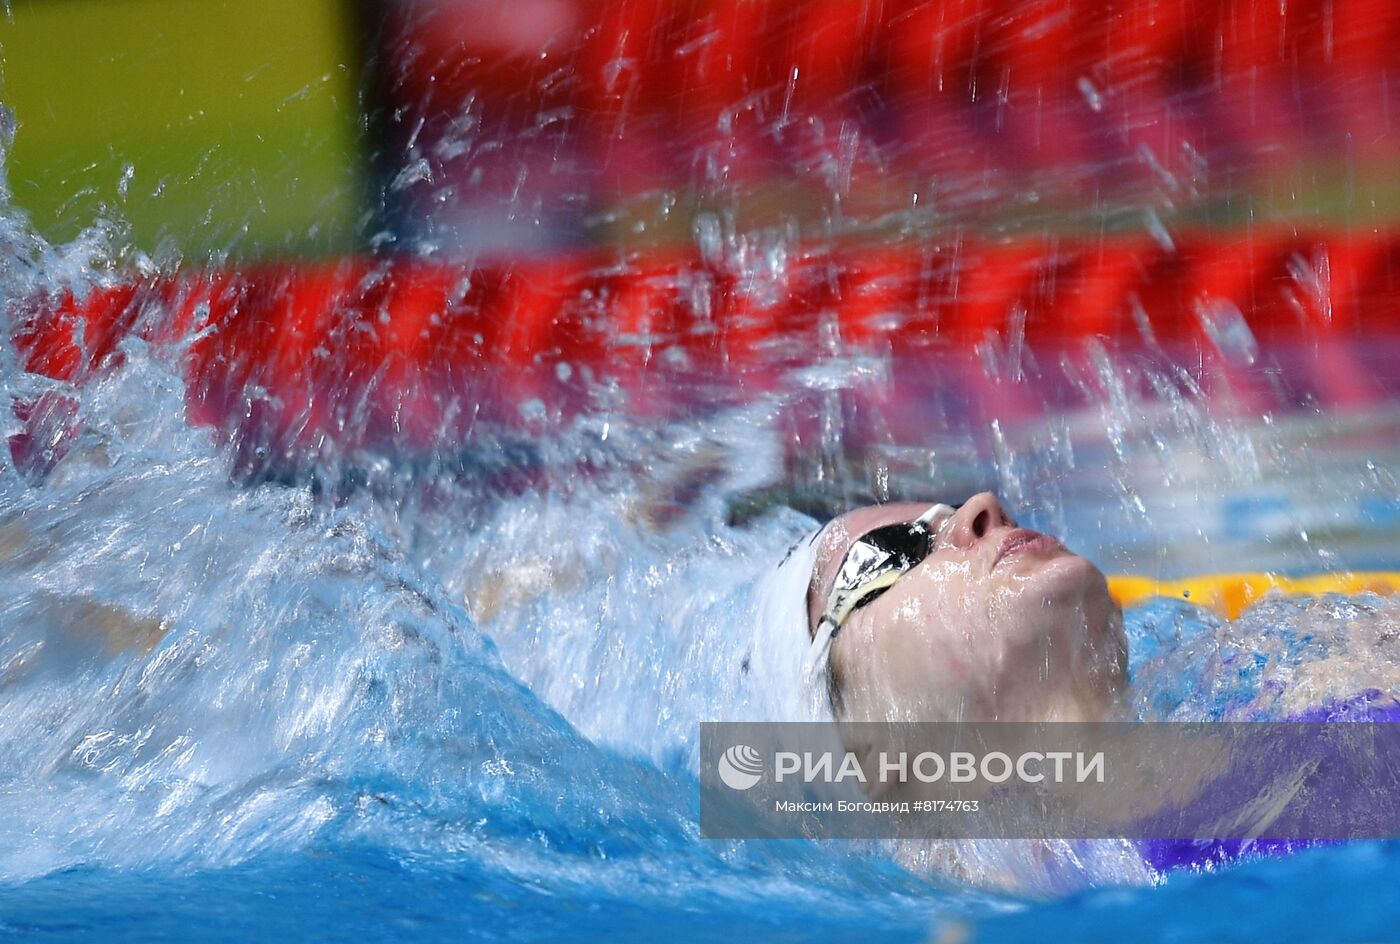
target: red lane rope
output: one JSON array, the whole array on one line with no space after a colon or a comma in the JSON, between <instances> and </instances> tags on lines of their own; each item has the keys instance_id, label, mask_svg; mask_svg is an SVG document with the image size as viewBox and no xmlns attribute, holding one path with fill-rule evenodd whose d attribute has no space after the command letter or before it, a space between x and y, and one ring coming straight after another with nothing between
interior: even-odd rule
<instances>
[{"instance_id":1,"label":"red lane rope","mask_svg":"<svg viewBox=\"0 0 1400 944\"><path fill-rule=\"evenodd\" d=\"M833 349L890 353L896 363L972 349L987 340L1061 350L1093 337L1136 346L1193 347L1231 359L1231 346L1359 341L1400 333L1400 235L1280 232L1243 237L1205 232L1169 248L1140 236L1088 241L1043 238L1013 244L965 241L956 246L799 252L762 272L732 272L692 257L660 256L612 266L587 256L474 268L405 260L347 259L317 264L265 265L239 270L185 271L58 292L14 305L15 341L28 371L77 384L114 363L123 337L136 335L161 344L186 339L191 420L225 428L258 401L263 421L303 446L327 438L433 440L463 435L477 419L519 420L521 405L535 400L545 409L579 410L603 388L613 392L612 405L640 414L666 412L678 381L697 380L752 392L770 387L787 368L813 363ZM1332 361L1325 385L1339 403L1364 399L1364 386L1344 358Z\"/></svg>"},{"instance_id":2,"label":"red lane rope","mask_svg":"<svg viewBox=\"0 0 1400 944\"><path fill-rule=\"evenodd\" d=\"M897 162L942 174L998 168L1016 171L1105 166L1110 178L1123 178L1127 166L1179 169L1183 144L1200 154L1249 154L1286 163L1303 156L1392 159L1400 142L1391 132L1392 56L1400 41L1400 5L1386 0L1063 0L1051 4L1016 0L803 0L767 3L753 0L553 0L521 6L483 21L480 4L396 4L383 54L391 62L389 98L415 116L450 123L467 106L485 126L552 155L562 134L619 192L647 192L691 168L696 150L721 142L734 176L763 176L783 154L802 163L806 148L829 146L850 129L897 144ZM549 128L537 126L541 114L552 116Z\"/></svg>"}]
</instances>

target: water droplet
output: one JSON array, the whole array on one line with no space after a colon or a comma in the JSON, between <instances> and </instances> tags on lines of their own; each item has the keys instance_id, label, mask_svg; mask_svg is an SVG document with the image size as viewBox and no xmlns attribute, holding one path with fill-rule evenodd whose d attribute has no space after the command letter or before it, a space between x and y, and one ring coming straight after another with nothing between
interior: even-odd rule
<instances>
[{"instance_id":1,"label":"water droplet","mask_svg":"<svg viewBox=\"0 0 1400 944\"><path fill-rule=\"evenodd\" d=\"M1243 365L1252 365L1260 354L1258 342L1239 308L1230 300L1218 299L1199 304L1197 309L1198 316L1207 334L1223 356L1228 360Z\"/></svg>"},{"instance_id":2,"label":"water droplet","mask_svg":"<svg viewBox=\"0 0 1400 944\"><path fill-rule=\"evenodd\" d=\"M1082 77L1078 80L1077 87L1091 109L1097 113L1102 111L1104 107L1104 100L1102 95L1087 77Z\"/></svg>"}]
</instances>

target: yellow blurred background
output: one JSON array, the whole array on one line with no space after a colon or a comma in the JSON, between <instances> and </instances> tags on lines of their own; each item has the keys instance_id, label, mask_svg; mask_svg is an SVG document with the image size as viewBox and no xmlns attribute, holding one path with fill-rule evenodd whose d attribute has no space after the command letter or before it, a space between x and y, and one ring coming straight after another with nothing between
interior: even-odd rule
<instances>
[{"instance_id":1,"label":"yellow blurred background","mask_svg":"<svg viewBox=\"0 0 1400 944\"><path fill-rule=\"evenodd\" d=\"M187 257L230 252L240 256L337 253L355 247L365 187L357 104L358 57L351 4L338 0L11 0L9 17L0 17L3 82L0 98L13 112L19 127L7 167L14 202L30 213L37 229L50 240L69 240L101 215L128 220L133 243L146 251L177 248Z\"/></svg>"}]
</instances>

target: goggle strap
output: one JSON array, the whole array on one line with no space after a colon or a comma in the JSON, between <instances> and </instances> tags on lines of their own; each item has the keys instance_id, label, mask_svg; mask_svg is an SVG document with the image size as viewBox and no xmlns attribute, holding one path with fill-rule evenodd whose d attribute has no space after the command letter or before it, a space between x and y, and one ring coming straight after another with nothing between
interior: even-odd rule
<instances>
[{"instance_id":1,"label":"goggle strap","mask_svg":"<svg viewBox=\"0 0 1400 944\"><path fill-rule=\"evenodd\" d=\"M828 616L823 616L819 623L803 669L803 676L807 683L807 691L812 692L825 691L827 686L816 684L825 679L829 671L829 652L834 638L839 628L834 620Z\"/></svg>"}]
</instances>

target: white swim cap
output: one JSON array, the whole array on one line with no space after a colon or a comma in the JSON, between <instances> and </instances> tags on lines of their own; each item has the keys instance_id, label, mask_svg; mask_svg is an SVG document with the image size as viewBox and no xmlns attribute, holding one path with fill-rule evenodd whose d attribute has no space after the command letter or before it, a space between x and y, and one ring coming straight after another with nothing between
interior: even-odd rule
<instances>
[{"instance_id":1,"label":"white swim cap","mask_svg":"<svg viewBox=\"0 0 1400 944\"><path fill-rule=\"evenodd\" d=\"M826 686L825 650L818 652L811 640L807 596L818 551L819 529L794 543L780 562L759 579L757 586L756 624L751 651L747 663L753 708L762 714L757 720L780 721L808 721L831 720L832 714Z\"/></svg>"}]
</instances>

